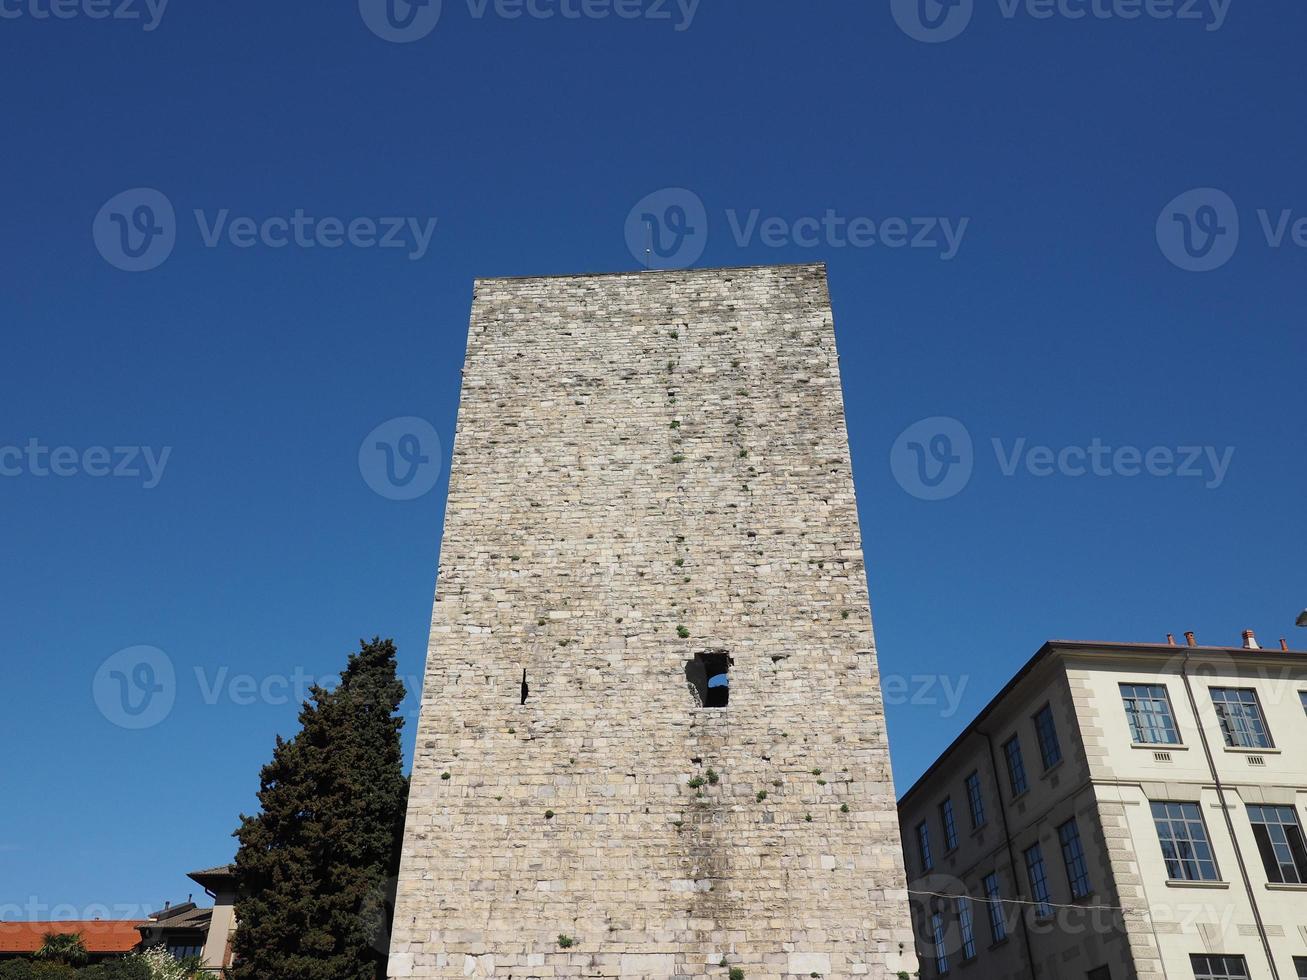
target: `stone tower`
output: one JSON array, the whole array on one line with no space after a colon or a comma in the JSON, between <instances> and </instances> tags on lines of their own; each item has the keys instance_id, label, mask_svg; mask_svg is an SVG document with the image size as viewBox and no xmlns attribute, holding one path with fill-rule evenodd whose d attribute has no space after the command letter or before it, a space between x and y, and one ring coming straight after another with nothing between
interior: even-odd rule
<instances>
[{"instance_id":1,"label":"stone tower","mask_svg":"<svg viewBox=\"0 0 1307 980\"><path fill-rule=\"evenodd\" d=\"M739 967L748 979L888 977L911 962L912 936L825 268L807 265L478 281L475 290L390 955L394 977L717 977Z\"/></svg>"}]
</instances>

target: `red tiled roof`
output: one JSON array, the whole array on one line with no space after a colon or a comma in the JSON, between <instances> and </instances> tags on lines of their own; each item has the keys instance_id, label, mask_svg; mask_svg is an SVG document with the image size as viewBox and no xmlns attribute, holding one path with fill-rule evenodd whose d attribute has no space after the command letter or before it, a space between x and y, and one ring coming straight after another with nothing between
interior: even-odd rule
<instances>
[{"instance_id":1,"label":"red tiled roof","mask_svg":"<svg viewBox=\"0 0 1307 980\"><path fill-rule=\"evenodd\" d=\"M140 920L93 920L88 921L32 922L0 922L0 954L28 954L36 952L41 946L46 934L79 934L90 954L128 953L140 943L139 926L143 924Z\"/></svg>"}]
</instances>

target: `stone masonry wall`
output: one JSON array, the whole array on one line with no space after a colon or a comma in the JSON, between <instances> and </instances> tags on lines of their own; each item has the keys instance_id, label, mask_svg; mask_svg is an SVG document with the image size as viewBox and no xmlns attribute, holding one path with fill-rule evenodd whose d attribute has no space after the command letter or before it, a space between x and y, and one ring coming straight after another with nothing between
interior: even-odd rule
<instances>
[{"instance_id":1,"label":"stone masonry wall","mask_svg":"<svg viewBox=\"0 0 1307 980\"><path fill-rule=\"evenodd\" d=\"M894 975L913 948L825 267L802 266L478 281L472 314L390 958L393 977L724 977L735 966L750 980ZM699 707L685 669L697 653L731 656L729 707Z\"/></svg>"}]
</instances>

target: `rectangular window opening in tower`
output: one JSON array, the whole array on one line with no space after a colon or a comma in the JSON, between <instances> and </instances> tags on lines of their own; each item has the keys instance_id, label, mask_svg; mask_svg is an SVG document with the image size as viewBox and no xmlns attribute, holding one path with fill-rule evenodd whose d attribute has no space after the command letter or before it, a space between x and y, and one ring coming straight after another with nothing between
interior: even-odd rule
<instances>
[{"instance_id":1,"label":"rectangular window opening in tower","mask_svg":"<svg viewBox=\"0 0 1307 980\"><path fill-rule=\"evenodd\" d=\"M696 653L693 659L686 663L685 674L689 686L700 706L710 708L722 708L728 706L729 696L729 669L732 662L729 654L723 651Z\"/></svg>"}]
</instances>

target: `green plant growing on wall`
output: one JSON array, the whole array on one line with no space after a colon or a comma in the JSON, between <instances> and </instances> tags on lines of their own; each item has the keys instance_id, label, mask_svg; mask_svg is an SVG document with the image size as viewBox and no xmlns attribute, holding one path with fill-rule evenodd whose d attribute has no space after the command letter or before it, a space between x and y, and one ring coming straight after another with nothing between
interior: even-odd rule
<instances>
[{"instance_id":1,"label":"green plant growing on wall","mask_svg":"<svg viewBox=\"0 0 1307 980\"><path fill-rule=\"evenodd\" d=\"M571 948L575 942L573 938L565 934L559 934L557 939L558 947L565 949Z\"/></svg>"}]
</instances>

